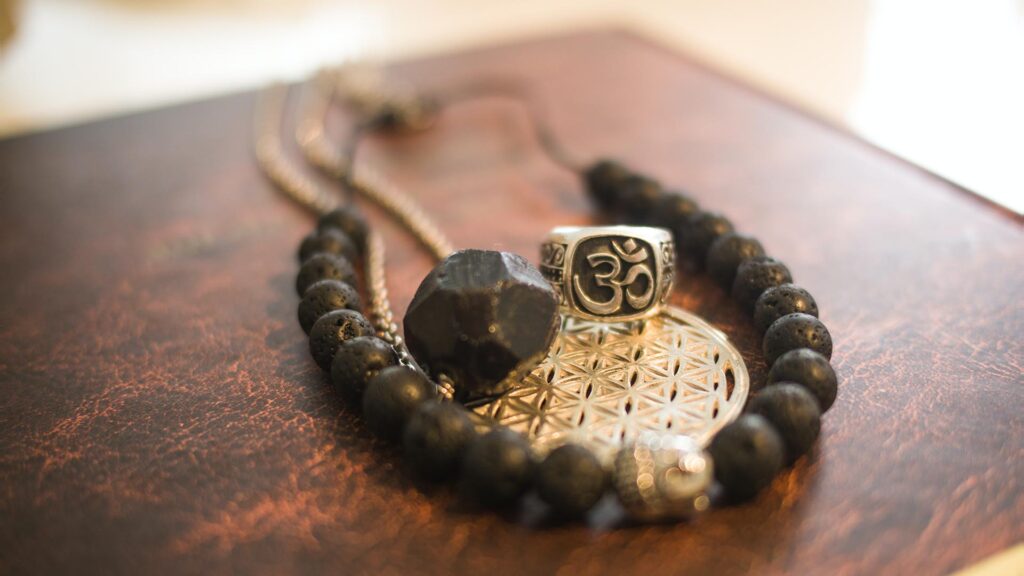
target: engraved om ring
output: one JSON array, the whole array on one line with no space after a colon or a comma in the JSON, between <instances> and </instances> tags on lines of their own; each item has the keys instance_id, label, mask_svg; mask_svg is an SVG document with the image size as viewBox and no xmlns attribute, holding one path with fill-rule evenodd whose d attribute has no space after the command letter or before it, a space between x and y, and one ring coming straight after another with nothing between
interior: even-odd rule
<instances>
[{"instance_id":1,"label":"engraved om ring","mask_svg":"<svg viewBox=\"0 0 1024 576\"><path fill-rule=\"evenodd\" d=\"M594 321L615 322L645 318L658 313L670 293L674 275L674 247L671 234L666 229L634 226L604 226L600 227L557 227L551 231L541 249L541 271L559 294L563 313Z\"/></svg>"}]
</instances>

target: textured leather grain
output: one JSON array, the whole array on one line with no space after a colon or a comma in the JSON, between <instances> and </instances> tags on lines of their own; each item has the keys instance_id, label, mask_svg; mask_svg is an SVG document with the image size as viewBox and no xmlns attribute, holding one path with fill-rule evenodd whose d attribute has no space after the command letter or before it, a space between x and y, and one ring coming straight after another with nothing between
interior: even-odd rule
<instances>
[{"instance_id":1,"label":"textured leather grain","mask_svg":"<svg viewBox=\"0 0 1024 576\"><path fill-rule=\"evenodd\" d=\"M398 450L379 443L325 385L296 319L295 250L314 220L275 192L253 164L248 140L254 96L246 94L0 142L0 573L315 573L394 574L639 573L938 574L961 568L1024 538L1024 237L1020 220L935 177L630 34L596 31L397 65L395 73L437 88L490 76L520 78L544 105L558 134L580 155L615 155L723 213L789 265L797 282L813 293L833 334L840 391L816 450L750 504L714 511L692 524L629 526L605 511L589 526L547 524L532 505L507 517L467 510L448 489L419 485L404 471ZM517 251L536 262L538 242L552 226L594 223L593 213L576 180L541 157L518 108L493 100L454 108L431 133L371 141L364 152L425 204L458 246ZM752 324L708 278L683 274L674 300L725 330L748 359L756 383L766 374ZM410 239L370 210L388 241L390 285L399 318L432 263Z\"/></svg>"}]
</instances>

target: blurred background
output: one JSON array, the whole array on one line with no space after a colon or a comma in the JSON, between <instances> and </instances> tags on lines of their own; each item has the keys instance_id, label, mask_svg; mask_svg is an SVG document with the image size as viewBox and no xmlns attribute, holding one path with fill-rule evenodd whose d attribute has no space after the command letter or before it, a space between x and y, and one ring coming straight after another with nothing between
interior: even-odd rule
<instances>
[{"instance_id":1,"label":"blurred background","mask_svg":"<svg viewBox=\"0 0 1024 576\"><path fill-rule=\"evenodd\" d=\"M255 87L274 79L298 79L322 65L352 58L395 59L455 50L531 36L596 27L629 28L689 54L1019 213L1024 212L1024 0L676 0L619 2L584 0L377 0L0 0L0 137Z\"/></svg>"}]
</instances>

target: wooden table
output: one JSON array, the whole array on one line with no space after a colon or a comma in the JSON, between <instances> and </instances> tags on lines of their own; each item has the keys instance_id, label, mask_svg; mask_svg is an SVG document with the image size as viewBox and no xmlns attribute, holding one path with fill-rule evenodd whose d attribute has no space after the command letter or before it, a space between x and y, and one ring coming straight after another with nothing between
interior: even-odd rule
<instances>
[{"instance_id":1,"label":"wooden table","mask_svg":"<svg viewBox=\"0 0 1024 576\"><path fill-rule=\"evenodd\" d=\"M377 442L329 389L310 357L295 315L295 249L313 219L277 194L255 166L248 141L254 96L243 94L0 142L0 555L0 573L279 573L283 572L535 574L662 573L931 574L957 570L1024 539L1024 235L1021 220L934 176L629 33L606 31L544 39L397 65L395 74L437 88L488 76L521 78L544 104L558 133L578 154L618 156L723 213L791 266L797 281L815 294L836 342L834 363L841 379L839 400L826 417L819 447L751 504L714 511L691 525L554 525L528 513L504 516L467 510L447 488L420 485L403 470L398 450ZM372 140L365 153L422 201L458 246L508 249L536 258L538 240L554 225L591 223L595 215L575 179L541 157L519 109L497 101L460 106L433 131L411 137ZM750 361L755 383L765 377L756 334L738 309L703 276L683 275L675 301L724 329ZM370 209L388 239L390 287L399 312L432 264L416 244Z\"/></svg>"}]
</instances>

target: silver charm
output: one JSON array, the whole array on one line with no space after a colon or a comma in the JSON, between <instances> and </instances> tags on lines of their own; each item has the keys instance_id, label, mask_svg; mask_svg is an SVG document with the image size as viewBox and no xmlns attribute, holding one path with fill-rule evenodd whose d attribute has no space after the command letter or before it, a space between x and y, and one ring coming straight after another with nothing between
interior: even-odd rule
<instances>
[{"instance_id":1,"label":"silver charm","mask_svg":"<svg viewBox=\"0 0 1024 576\"><path fill-rule=\"evenodd\" d=\"M563 315L560 329L547 355L517 386L491 402L472 408L478 414L525 435L540 456L565 443L577 443L589 448L608 465L622 446L637 441L645 432L690 436L700 447L741 412L749 391L749 377L742 357L721 332L694 315L672 307L664 307L652 318L630 322L602 323Z\"/></svg>"},{"instance_id":2,"label":"silver charm","mask_svg":"<svg viewBox=\"0 0 1024 576\"><path fill-rule=\"evenodd\" d=\"M629 226L608 226L604 227L561 227L553 229L542 249L541 271L559 293L564 312L580 318L606 322L617 322L647 317L657 314L670 291L674 272L674 250L671 235L666 229Z\"/></svg>"},{"instance_id":3,"label":"silver charm","mask_svg":"<svg viewBox=\"0 0 1024 576\"><path fill-rule=\"evenodd\" d=\"M634 443L621 449L615 459L613 471L613 484L623 506L637 519L654 520L689 518L707 509L711 503L707 492L712 483L713 475L713 464L710 456L692 439L686 436L646 434Z\"/></svg>"}]
</instances>

